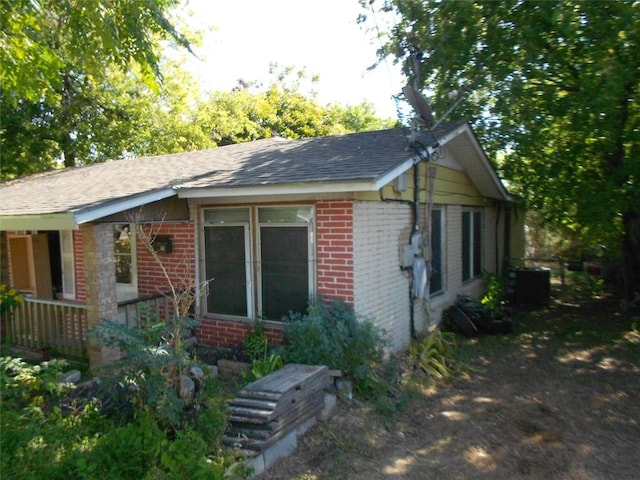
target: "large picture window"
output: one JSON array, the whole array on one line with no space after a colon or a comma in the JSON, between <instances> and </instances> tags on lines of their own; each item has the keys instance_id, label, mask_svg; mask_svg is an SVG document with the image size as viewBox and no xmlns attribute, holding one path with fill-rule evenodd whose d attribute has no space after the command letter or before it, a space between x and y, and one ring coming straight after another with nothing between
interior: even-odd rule
<instances>
[{"instance_id":1,"label":"large picture window","mask_svg":"<svg viewBox=\"0 0 640 480\"><path fill-rule=\"evenodd\" d=\"M290 311L305 311L313 288L314 269L313 264L313 208L306 206L287 206L283 207L266 207L206 209L204 213L204 262L206 278L210 281L206 302L206 312L210 314L246 318L260 318L278 321Z\"/></svg>"},{"instance_id":2,"label":"large picture window","mask_svg":"<svg viewBox=\"0 0 640 480\"><path fill-rule=\"evenodd\" d=\"M482 249L482 215L480 211L464 211L462 214L462 271L463 282L478 276L482 273L482 259L481 255Z\"/></svg>"}]
</instances>

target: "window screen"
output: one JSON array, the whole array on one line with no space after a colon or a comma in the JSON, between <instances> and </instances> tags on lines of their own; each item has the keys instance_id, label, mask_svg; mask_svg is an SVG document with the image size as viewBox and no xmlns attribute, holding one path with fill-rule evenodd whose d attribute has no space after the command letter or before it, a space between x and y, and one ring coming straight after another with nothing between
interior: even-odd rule
<instances>
[{"instance_id":1,"label":"window screen","mask_svg":"<svg viewBox=\"0 0 640 480\"><path fill-rule=\"evenodd\" d=\"M302 312L306 311L309 295L309 255L308 232L307 227L289 226L260 226L260 254L261 258L262 314L266 319L279 320L291 311Z\"/></svg>"},{"instance_id":2,"label":"window screen","mask_svg":"<svg viewBox=\"0 0 640 480\"><path fill-rule=\"evenodd\" d=\"M433 209L431 213L431 266L432 268L430 282L430 293L435 293L441 291L443 288L443 258L442 215L442 211Z\"/></svg>"},{"instance_id":3,"label":"window screen","mask_svg":"<svg viewBox=\"0 0 640 480\"><path fill-rule=\"evenodd\" d=\"M213 279L209 285L209 293L207 297L207 312L212 313L246 317L248 313L247 308L247 273L246 264L247 258L245 248L245 226L213 226L205 227L206 275L208 280Z\"/></svg>"}]
</instances>

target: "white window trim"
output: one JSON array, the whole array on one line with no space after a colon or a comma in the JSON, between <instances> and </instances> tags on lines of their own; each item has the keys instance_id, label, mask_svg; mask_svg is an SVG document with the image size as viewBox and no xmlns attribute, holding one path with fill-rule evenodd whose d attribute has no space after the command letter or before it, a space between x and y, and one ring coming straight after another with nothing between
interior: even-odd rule
<instances>
[{"instance_id":1,"label":"white window trim","mask_svg":"<svg viewBox=\"0 0 640 480\"><path fill-rule=\"evenodd\" d=\"M242 320L247 318L252 319L254 310L253 283L253 250L251 246L252 227L250 207L209 207L202 209L201 214L200 244L202 253L199 265L202 273L201 277L206 281L206 253L204 232L206 227L243 227L244 231L245 267L245 274L246 282L245 295L248 315L247 317L211 312L208 311L207 297L211 288L215 288L215 277L210 284L206 284L205 293L201 302L201 311L206 315L214 315L219 318L233 320ZM246 222L234 222L224 223L206 222L205 217L206 210L212 210L237 209L239 208L246 208L249 212L249 220Z\"/></svg>"},{"instance_id":2,"label":"white window trim","mask_svg":"<svg viewBox=\"0 0 640 480\"><path fill-rule=\"evenodd\" d=\"M443 205L433 206L432 211L436 210L440 211L440 243L439 247L440 253L440 265L441 287L439 290L429 293L430 297L435 297L441 295L446 291L447 285L447 277L446 273L447 265L447 255L446 248L447 244L446 239L446 211ZM433 260L433 245L431 245L431 260Z\"/></svg>"},{"instance_id":3,"label":"white window trim","mask_svg":"<svg viewBox=\"0 0 640 480\"><path fill-rule=\"evenodd\" d=\"M116 287L117 301L119 302L134 299L138 297L137 261L136 234L137 224L128 221L131 250L131 283L116 283Z\"/></svg>"},{"instance_id":4,"label":"white window trim","mask_svg":"<svg viewBox=\"0 0 640 480\"><path fill-rule=\"evenodd\" d=\"M60 251L61 257L62 285L63 289L62 294L62 298L73 300L76 298L76 281L75 268L74 235L72 230L60 230ZM65 265L70 265L71 271L65 271Z\"/></svg>"},{"instance_id":5,"label":"white window trim","mask_svg":"<svg viewBox=\"0 0 640 480\"><path fill-rule=\"evenodd\" d=\"M475 227L475 214L480 213L480 239L481 243L480 250L481 271L482 269L482 260L483 262L482 254L484 247L484 238L483 234L484 222L485 221L484 216L483 209L479 208L464 208L461 214L468 213L470 214L470 226L469 238L470 242L469 249L469 265L470 271L468 272L462 271L462 277L463 283L470 282L479 277L479 274L474 273L475 257L474 247ZM465 246L463 243L462 248L462 254L461 265L464 265L464 252ZM468 274L468 278L464 277Z\"/></svg>"},{"instance_id":6,"label":"white window trim","mask_svg":"<svg viewBox=\"0 0 640 480\"><path fill-rule=\"evenodd\" d=\"M247 208L249 212L249 223L240 222L226 224L236 226L245 226L245 250L248 258L246 275L247 281L247 317L239 317L212 312L208 312L207 307L206 294L201 303L201 310L204 314L223 319L238 320L255 320L260 316L262 307L262 286L260 248L260 225L258 213L260 209L279 208L308 208L312 210L312 220L305 224L301 223L278 223L277 226L299 226L306 225L308 232L308 261L309 265L308 272L309 298L311 299L315 293L316 263L315 240L316 224L316 217L315 206L311 204L276 204L272 205L254 205L243 207L234 206L226 207L203 207L200 212L199 217L202 226L199 230L200 259L198 263L200 271L199 277L206 278L206 250L204 246L204 227L219 225L214 223L205 222L205 215L207 210L219 210L227 208ZM207 294L209 288L215 288L215 279L212 286L207 286Z\"/></svg>"}]
</instances>

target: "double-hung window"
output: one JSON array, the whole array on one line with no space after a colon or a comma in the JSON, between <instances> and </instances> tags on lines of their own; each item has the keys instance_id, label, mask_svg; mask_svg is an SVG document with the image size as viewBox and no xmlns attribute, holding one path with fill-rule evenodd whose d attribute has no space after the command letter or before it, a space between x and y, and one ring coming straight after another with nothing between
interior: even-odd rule
<instances>
[{"instance_id":1,"label":"double-hung window","mask_svg":"<svg viewBox=\"0 0 640 480\"><path fill-rule=\"evenodd\" d=\"M442 209L433 209L431 212L431 274L429 288L430 294L435 294L442 291L444 287L443 282L444 276L443 272L444 240L443 234L444 230L444 217Z\"/></svg>"},{"instance_id":2,"label":"double-hung window","mask_svg":"<svg viewBox=\"0 0 640 480\"><path fill-rule=\"evenodd\" d=\"M475 210L471 211L462 211L462 277L464 282L482 274L482 259L481 255L482 249L482 212Z\"/></svg>"},{"instance_id":3,"label":"double-hung window","mask_svg":"<svg viewBox=\"0 0 640 480\"><path fill-rule=\"evenodd\" d=\"M291 311L305 311L314 287L314 229L313 208L308 206L210 208L204 210L204 272L209 283L205 306L207 314L253 319L259 317L269 320L279 320Z\"/></svg>"},{"instance_id":4,"label":"double-hung window","mask_svg":"<svg viewBox=\"0 0 640 480\"><path fill-rule=\"evenodd\" d=\"M127 223L125 224L117 224L113 226L113 233L115 264L117 297L118 301L128 300L137 297L137 272L136 253L135 230L135 225Z\"/></svg>"}]
</instances>

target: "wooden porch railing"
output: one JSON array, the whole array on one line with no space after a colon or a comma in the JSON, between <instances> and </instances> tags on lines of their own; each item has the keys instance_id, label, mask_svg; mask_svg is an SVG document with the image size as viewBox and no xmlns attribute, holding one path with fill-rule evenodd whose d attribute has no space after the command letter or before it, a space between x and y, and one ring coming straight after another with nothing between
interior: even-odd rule
<instances>
[{"instance_id":1,"label":"wooden porch railing","mask_svg":"<svg viewBox=\"0 0 640 480\"><path fill-rule=\"evenodd\" d=\"M118 321L130 327L134 327L138 325L138 320L145 315L149 314L153 316L154 320L161 321L166 320L172 311L172 302L169 294L159 294L151 296L141 297L118 303L118 312L119 316Z\"/></svg>"},{"instance_id":2,"label":"wooden porch railing","mask_svg":"<svg viewBox=\"0 0 640 480\"><path fill-rule=\"evenodd\" d=\"M9 316L2 319L3 342L13 346L34 350L50 349L54 354L87 359L87 338L88 322L86 305L67 301L32 298L25 297L23 304ZM172 303L167 295L146 296L118 303L118 317L117 321L131 327L136 327L141 316L149 314L158 320L165 320L172 311Z\"/></svg>"},{"instance_id":3,"label":"wooden porch railing","mask_svg":"<svg viewBox=\"0 0 640 480\"><path fill-rule=\"evenodd\" d=\"M24 303L11 314L8 318L4 319L6 323L5 327L6 343L16 346L34 350L50 349L55 352L63 355L81 358L86 358L87 317L85 305L71 302L32 298L25 298Z\"/></svg>"}]
</instances>

